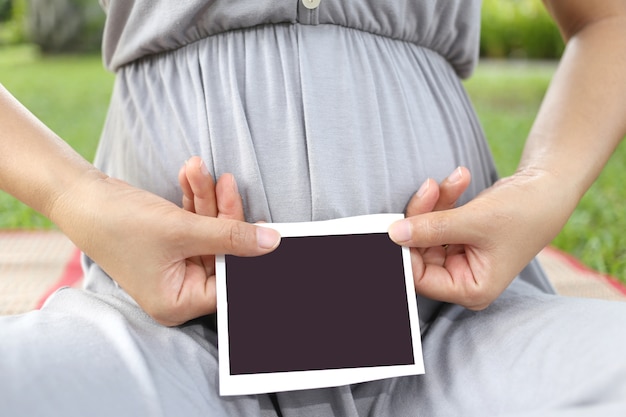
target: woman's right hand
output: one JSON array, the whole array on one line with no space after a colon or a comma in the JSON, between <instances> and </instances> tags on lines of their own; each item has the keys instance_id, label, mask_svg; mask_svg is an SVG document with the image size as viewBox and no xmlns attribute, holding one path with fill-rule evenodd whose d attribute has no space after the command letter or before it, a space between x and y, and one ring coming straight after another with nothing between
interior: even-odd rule
<instances>
[{"instance_id":1,"label":"woman's right hand","mask_svg":"<svg viewBox=\"0 0 626 417\"><path fill-rule=\"evenodd\" d=\"M158 196L102 174L95 170L57 200L49 215L66 235L106 272L150 315L161 324L172 326L216 311L214 254L231 254L241 256L257 256L272 252L280 242L280 235L274 230L243 222L243 208L232 176L226 175L215 184L202 169L198 159L191 159L185 168L189 179L183 187L187 196L193 187L192 201L185 200L185 210Z\"/></svg>"}]
</instances>

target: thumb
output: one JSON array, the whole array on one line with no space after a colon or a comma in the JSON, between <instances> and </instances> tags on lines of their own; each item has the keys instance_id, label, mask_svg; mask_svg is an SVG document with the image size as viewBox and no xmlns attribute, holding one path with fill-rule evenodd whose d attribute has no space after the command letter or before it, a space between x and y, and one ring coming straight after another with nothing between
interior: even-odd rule
<instances>
[{"instance_id":1,"label":"thumb","mask_svg":"<svg viewBox=\"0 0 626 417\"><path fill-rule=\"evenodd\" d=\"M474 230L475 221L472 221L472 216L465 212L465 206L448 210L425 213L410 217L394 222L389 228L388 232L391 239L396 243L403 246L420 248L424 248L450 244L468 244L473 242L477 236Z\"/></svg>"},{"instance_id":2,"label":"thumb","mask_svg":"<svg viewBox=\"0 0 626 417\"><path fill-rule=\"evenodd\" d=\"M255 225L242 221L230 219L215 218L197 215L189 212L181 212L190 219L185 220L186 230L182 235L184 258L196 256L215 254L230 254L240 256L256 256L268 253L275 249L280 244L280 235L278 231L270 228Z\"/></svg>"}]
</instances>

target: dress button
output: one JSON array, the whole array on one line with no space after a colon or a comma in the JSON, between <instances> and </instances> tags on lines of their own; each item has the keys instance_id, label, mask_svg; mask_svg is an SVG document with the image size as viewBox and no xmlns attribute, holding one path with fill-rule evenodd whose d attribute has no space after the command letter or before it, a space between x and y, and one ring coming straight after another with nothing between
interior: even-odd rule
<instances>
[{"instance_id":1,"label":"dress button","mask_svg":"<svg viewBox=\"0 0 626 417\"><path fill-rule=\"evenodd\" d=\"M320 3L321 0L302 0L303 5L307 8L310 9L314 9L318 7Z\"/></svg>"}]
</instances>

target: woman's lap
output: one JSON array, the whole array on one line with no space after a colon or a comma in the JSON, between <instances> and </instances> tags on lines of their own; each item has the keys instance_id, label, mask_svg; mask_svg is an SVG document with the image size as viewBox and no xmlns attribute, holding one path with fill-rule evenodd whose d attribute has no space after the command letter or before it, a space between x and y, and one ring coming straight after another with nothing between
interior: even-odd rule
<instances>
[{"instance_id":1,"label":"woman's lap","mask_svg":"<svg viewBox=\"0 0 626 417\"><path fill-rule=\"evenodd\" d=\"M422 336L426 375L386 380L330 389L279 393L273 402L268 396L219 398L216 335L199 320L178 328L166 328L152 321L121 290L103 295L69 289L59 291L40 311L0 319L0 408L17 415L75 414L104 415L275 415L272 403L280 404L282 416L357 415L530 415L545 414L586 406L591 415L597 415L601 407L614 408L622 413L626 410L626 333L623 329L626 318L626 303L568 298L545 294L519 279L485 311L475 313L450 304L444 307Z\"/></svg>"},{"instance_id":2,"label":"woman's lap","mask_svg":"<svg viewBox=\"0 0 626 417\"><path fill-rule=\"evenodd\" d=\"M427 410L446 416L445 410L463 410L463 415L501 415L542 411L549 416L548 410L566 410L585 405L592 408L593 403L614 404L621 407L620 415L626 415L626 334L623 330L626 323L626 303L564 297L542 293L518 278L508 290L485 311L473 312L454 306L445 307L424 338L424 351L427 375L417 383L417 393L427 402Z\"/></svg>"}]
</instances>

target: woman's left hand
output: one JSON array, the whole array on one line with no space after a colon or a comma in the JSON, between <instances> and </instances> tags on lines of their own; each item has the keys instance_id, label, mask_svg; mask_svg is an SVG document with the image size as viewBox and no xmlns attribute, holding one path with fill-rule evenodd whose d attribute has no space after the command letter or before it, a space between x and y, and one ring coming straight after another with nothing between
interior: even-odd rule
<instances>
[{"instance_id":1,"label":"woman's left hand","mask_svg":"<svg viewBox=\"0 0 626 417\"><path fill-rule=\"evenodd\" d=\"M456 183L454 174L438 185L430 179L411 200L407 208L406 218L393 224L389 231L390 237L397 243L411 248L412 266L417 293L433 299L458 304L474 310L484 309L499 296L519 273L541 249L546 246L563 226L576 204L566 197L566 187L559 187L558 180L546 172L519 172L498 182L461 207L454 208L455 201L469 183L469 171L459 167L456 172Z\"/></svg>"}]
</instances>

